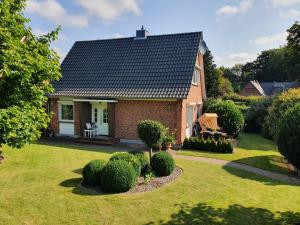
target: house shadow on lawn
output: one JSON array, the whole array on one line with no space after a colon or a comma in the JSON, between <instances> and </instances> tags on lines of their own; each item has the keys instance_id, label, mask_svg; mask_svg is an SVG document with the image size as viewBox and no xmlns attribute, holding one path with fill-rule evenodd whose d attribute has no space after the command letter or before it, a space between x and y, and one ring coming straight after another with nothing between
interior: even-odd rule
<instances>
[{"instance_id":1,"label":"house shadow on lawn","mask_svg":"<svg viewBox=\"0 0 300 225\"><path fill-rule=\"evenodd\" d=\"M245 169L236 167L235 163L239 163L241 167L251 167L249 162L253 161L257 163L260 159L266 169L265 163L268 161L264 158L269 156L258 156L254 157L251 157L240 160L229 162L222 168L227 171L227 172L243 179L255 180L263 183L267 185L273 185L271 186L280 185L289 185L300 186L300 177L296 176L296 173L291 170L292 169L287 168L283 168L278 165L270 163L269 168L273 168L273 171L279 171L277 172L273 172L258 168L253 167L248 170L248 168ZM268 157L274 157L273 155ZM286 171L282 170L286 169ZM242 165L247 164L249 165Z\"/></svg>"},{"instance_id":2,"label":"house shadow on lawn","mask_svg":"<svg viewBox=\"0 0 300 225\"><path fill-rule=\"evenodd\" d=\"M167 225L181 225L186 224L193 225L191 224L204 225L280 225L287 224L291 225L300 223L300 213L296 212L286 211L288 212L276 212L276 214L266 209L261 208L249 207L245 207L237 204L231 205L227 208L215 208L204 203L200 203L195 206L191 206L185 203L184 204L176 205L180 210L176 213L172 214L170 220L166 221L152 222L145 224L148 225L156 224Z\"/></svg>"}]
</instances>

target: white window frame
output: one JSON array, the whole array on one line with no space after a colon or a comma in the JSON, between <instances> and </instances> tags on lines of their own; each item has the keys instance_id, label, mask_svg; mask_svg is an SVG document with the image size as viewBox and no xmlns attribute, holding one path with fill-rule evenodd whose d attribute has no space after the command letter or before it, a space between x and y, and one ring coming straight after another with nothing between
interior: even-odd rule
<instances>
[{"instance_id":1,"label":"white window frame","mask_svg":"<svg viewBox=\"0 0 300 225\"><path fill-rule=\"evenodd\" d=\"M192 84L198 86L199 86L200 82L200 80L201 68L197 66L197 67L194 68L192 80ZM197 74L198 76L195 75ZM197 72L199 73L196 73Z\"/></svg>"},{"instance_id":2,"label":"white window frame","mask_svg":"<svg viewBox=\"0 0 300 225\"><path fill-rule=\"evenodd\" d=\"M68 122L73 123L74 121L74 115L75 117L74 113L75 109L74 111L74 103L70 101L59 101L59 122ZM73 120L70 120L62 119L62 105L72 105L73 107Z\"/></svg>"}]
</instances>

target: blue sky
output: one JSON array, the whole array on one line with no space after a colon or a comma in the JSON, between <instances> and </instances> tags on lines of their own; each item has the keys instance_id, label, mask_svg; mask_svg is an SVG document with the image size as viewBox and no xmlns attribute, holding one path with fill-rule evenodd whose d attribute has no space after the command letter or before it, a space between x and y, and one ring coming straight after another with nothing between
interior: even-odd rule
<instances>
[{"instance_id":1,"label":"blue sky","mask_svg":"<svg viewBox=\"0 0 300 225\"><path fill-rule=\"evenodd\" d=\"M27 0L27 5L25 15L31 19L31 25L35 33L39 35L53 29L58 25L62 26L62 31L60 35L60 39L53 44L53 47L63 58L75 41L135 36L135 31L143 25L152 35L184 32L203 31L205 40L214 55L217 65L231 66L237 63L244 63L252 60L263 50L280 46L285 43L286 29L292 25L294 21L300 20L300 0L175 0Z\"/></svg>"}]
</instances>

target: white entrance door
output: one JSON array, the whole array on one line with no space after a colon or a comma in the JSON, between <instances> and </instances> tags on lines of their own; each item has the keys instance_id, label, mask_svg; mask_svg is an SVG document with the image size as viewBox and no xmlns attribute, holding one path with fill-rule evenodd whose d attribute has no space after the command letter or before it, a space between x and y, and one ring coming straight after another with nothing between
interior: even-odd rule
<instances>
[{"instance_id":1,"label":"white entrance door","mask_svg":"<svg viewBox=\"0 0 300 225\"><path fill-rule=\"evenodd\" d=\"M97 135L107 135L109 134L108 129L108 114L107 103L103 102L99 102L101 103L93 103L92 106L92 122L96 124L97 128Z\"/></svg>"},{"instance_id":2,"label":"white entrance door","mask_svg":"<svg viewBox=\"0 0 300 225\"><path fill-rule=\"evenodd\" d=\"M187 106L187 124L186 135L187 137L191 137L193 133L193 111L194 107L192 106Z\"/></svg>"}]
</instances>

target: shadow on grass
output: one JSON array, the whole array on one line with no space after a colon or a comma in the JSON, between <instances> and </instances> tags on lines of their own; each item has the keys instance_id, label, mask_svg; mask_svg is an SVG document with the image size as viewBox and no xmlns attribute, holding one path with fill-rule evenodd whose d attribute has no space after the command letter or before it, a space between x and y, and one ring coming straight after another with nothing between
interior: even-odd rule
<instances>
[{"instance_id":1,"label":"shadow on grass","mask_svg":"<svg viewBox=\"0 0 300 225\"><path fill-rule=\"evenodd\" d=\"M80 195L85 195L85 196L89 195L91 196L96 195L100 196L101 195L107 195L111 193L105 193L100 190L98 190L95 188L89 188L82 186L82 178L71 178L73 179L68 179L60 183L59 185L63 187L69 188L73 188L72 191L72 193Z\"/></svg>"},{"instance_id":2,"label":"shadow on grass","mask_svg":"<svg viewBox=\"0 0 300 225\"><path fill-rule=\"evenodd\" d=\"M286 211L288 212L278 212L274 213L266 209L261 208L249 207L245 207L237 204L231 205L227 208L215 208L204 203L200 203L195 206L191 206L184 203L185 204L176 205L180 210L176 213L172 214L170 220L166 221L152 222L146 224L148 225L152 224L173 225L182 225L186 224L193 225L191 224L204 225L277 225L290 224L288 225L296 224L300 222L300 213L296 212Z\"/></svg>"}]
</instances>

